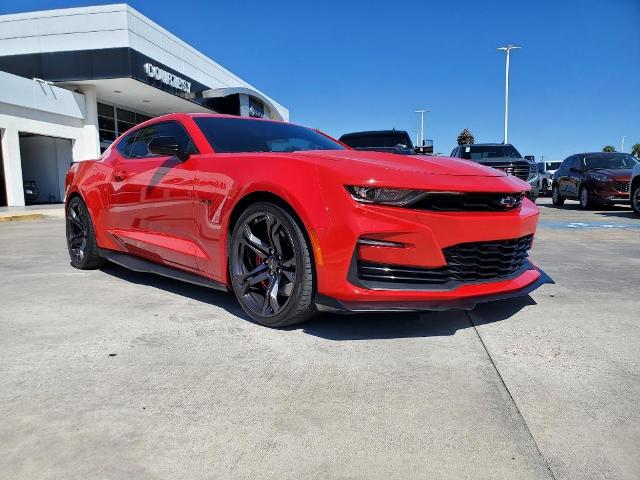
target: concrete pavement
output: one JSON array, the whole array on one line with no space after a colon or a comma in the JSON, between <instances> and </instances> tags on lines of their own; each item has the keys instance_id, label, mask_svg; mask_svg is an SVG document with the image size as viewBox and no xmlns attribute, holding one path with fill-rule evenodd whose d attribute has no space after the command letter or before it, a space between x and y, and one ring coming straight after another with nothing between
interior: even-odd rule
<instances>
[{"instance_id":1,"label":"concrete pavement","mask_svg":"<svg viewBox=\"0 0 640 480\"><path fill-rule=\"evenodd\" d=\"M543 224L535 241L532 258L556 280L525 299L486 305L469 314L462 312L391 315L323 316L298 328L271 330L246 322L233 296L111 266L101 271L82 272L69 267L64 242L64 222L55 219L0 224L0 275L3 301L0 328L0 478L385 478L562 479L640 478L640 421L640 358L638 321L640 273L640 221L618 209L602 213L575 211L568 202L566 211L542 206Z\"/></svg>"}]
</instances>

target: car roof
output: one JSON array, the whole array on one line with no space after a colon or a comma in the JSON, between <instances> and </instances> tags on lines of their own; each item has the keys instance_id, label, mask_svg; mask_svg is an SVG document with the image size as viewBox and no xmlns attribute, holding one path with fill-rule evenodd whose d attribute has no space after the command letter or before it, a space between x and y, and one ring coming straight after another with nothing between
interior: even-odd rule
<instances>
[{"instance_id":1,"label":"car roof","mask_svg":"<svg viewBox=\"0 0 640 480\"><path fill-rule=\"evenodd\" d=\"M473 144L462 144L457 146L462 147L463 147L470 146L468 147L477 146L512 146L512 144L506 143L508 144L500 143L475 143Z\"/></svg>"},{"instance_id":2,"label":"car roof","mask_svg":"<svg viewBox=\"0 0 640 480\"><path fill-rule=\"evenodd\" d=\"M393 129L389 130L380 130L366 131L352 132L346 133L341 136L341 138L343 137L357 135L362 135L381 134L398 133L402 134L406 134L408 133L404 130L400 130Z\"/></svg>"}]
</instances>

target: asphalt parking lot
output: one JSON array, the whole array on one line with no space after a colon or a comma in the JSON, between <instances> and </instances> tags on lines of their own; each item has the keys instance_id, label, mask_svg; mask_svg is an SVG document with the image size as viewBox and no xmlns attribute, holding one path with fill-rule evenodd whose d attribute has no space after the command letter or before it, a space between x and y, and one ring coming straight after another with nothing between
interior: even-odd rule
<instances>
[{"instance_id":1,"label":"asphalt parking lot","mask_svg":"<svg viewBox=\"0 0 640 480\"><path fill-rule=\"evenodd\" d=\"M231 295L109 266L99 271L81 272L70 267L65 247L63 219L0 223L0 280L2 287L0 340L0 477L9 479L80 478L293 478L627 479L640 478L640 222L627 207L584 213L571 201L560 211L541 199L541 222L532 252L533 260L556 281L521 300L483 305L472 312L341 316L325 315L295 329L271 330L247 322Z\"/></svg>"}]
</instances>

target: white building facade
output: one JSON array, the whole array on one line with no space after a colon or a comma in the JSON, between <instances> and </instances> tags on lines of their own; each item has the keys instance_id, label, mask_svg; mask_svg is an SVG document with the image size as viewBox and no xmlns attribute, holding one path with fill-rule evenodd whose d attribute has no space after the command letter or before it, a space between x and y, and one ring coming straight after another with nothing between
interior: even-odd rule
<instances>
[{"instance_id":1,"label":"white building facade","mask_svg":"<svg viewBox=\"0 0 640 480\"><path fill-rule=\"evenodd\" d=\"M127 5L112 5L44 11L0 16L0 205L21 206L27 203L55 203L63 201L64 175L71 162L95 158L119 135L136 124L158 115L176 112L204 112L263 117L288 121L289 113L287 109L255 88Z\"/></svg>"}]
</instances>

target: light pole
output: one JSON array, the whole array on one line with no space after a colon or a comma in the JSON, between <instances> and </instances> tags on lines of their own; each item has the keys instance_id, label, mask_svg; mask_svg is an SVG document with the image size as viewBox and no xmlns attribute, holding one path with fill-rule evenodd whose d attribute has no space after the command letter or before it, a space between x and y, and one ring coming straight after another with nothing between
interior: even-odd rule
<instances>
[{"instance_id":1,"label":"light pole","mask_svg":"<svg viewBox=\"0 0 640 480\"><path fill-rule=\"evenodd\" d=\"M411 132L416 134L415 146L419 146L419 131L417 130L411 130L413 131Z\"/></svg>"},{"instance_id":2,"label":"light pole","mask_svg":"<svg viewBox=\"0 0 640 480\"><path fill-rule=\"evenodd\" d=\"M522 47L509 44L503 47L499 47L498 50L506 51L506 58L505 81L505 101L504 124L504 144L508 143L508 112L509 90L509 77L510 55L510 51L513 49L518 49Z\"/></svg>"},{"instance_id":3,"label":"light pole","mask_svg":"<svg viewBox=\"0 0 640 480\"><path fill-rule=\"evenodd\" d=\"M621 152L624 153L624 144L626 136L622 136L621 147Z\"/></svg>"},{"instance_id":4,"label":"light pole","mask_svg":"<svg viewBox=\"0 0 640 480\"><path fill-rule=\"evenodd\" d=\"M421 117L421 122L419 147L420 145L421 147L424 141L424 113L430 112L428 111L430 110L426 110L422 109L424 110L416 110L415 113L420 113Z\"/></svg>"}]
</instances>

